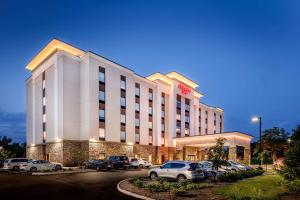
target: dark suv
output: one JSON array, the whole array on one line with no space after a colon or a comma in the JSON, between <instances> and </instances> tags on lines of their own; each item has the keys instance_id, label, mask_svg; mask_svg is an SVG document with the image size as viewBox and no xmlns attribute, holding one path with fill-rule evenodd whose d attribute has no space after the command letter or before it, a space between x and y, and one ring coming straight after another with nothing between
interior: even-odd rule
<instances>
[{"instance_id":1,"label":"dark suv","mask_svg":"<svg viewBox=\"0 0 300 200\"><path fill-rule=\"evenodd\" d=\"M110 156L109 155L108 160L111 161L113 168L118 169L118 168L127 169L129 168L129 160L127 156Z\"/></svg>"},{"instance_id":2,"label":"dark suv","mask_svg":"<svg viewBox=\"0 0 300 200\"><path fill-rule=\"evenodd\" d=\"M107 170L111 170L112 166L111 161L107 160L96 159L92 159L92 160L85 161L83 164L84 168L87 169L96 169L98 171L106 169Z\"/></svg>"}]
</instances>

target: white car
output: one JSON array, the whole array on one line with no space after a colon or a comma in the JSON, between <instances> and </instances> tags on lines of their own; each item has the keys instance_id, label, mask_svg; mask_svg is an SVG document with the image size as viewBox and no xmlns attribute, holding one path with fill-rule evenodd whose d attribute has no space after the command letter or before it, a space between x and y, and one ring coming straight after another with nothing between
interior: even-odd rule
<instances>
[{"instance_id":1,"label":"white car","mask_svg":"<svg viewBox=\"0 0 300 200\"><path fill-rule=\"evenodd\" d=\"M211 175L215 177L224 173L226 171L220 168L217 170L213 169L213 163L210 161L200 161L199 164L201 169L205 171L207 176Z\"/></svg>"},{"instance_id":2,"label":"white car","mask_svg":"<svg viewBox=\"0 0 300 200\"><path fill-rule=\"evenodd\" d=\"M29 162L29 160L25 158L11 158L13 159L8 159L4 161L3 168L4 169L12 170L16 171L20 170L20 165L25 164Z\"/></svg>"},{"instance_id":3,"label":"white car","mask_svg":"<svg viewBox=\"0 0 300 200\"><path fill-rule=\"evenodd\" d=\"M139 167L142 168L150 168L152 166L151 162L148 161L141 158L138 159L139 165Z\"/></svg>"},{"instance_id":4,"label":"white car","mask_svg":"<svg viewBox=\"0 0 300 200\"><path fill-rule=\"evenodd\" d=\"M139 162L137 158L131 158L130 156L129 161L129 168L135 168L135 169L139 168L140 164L139 166Z\"/></svg>"},{"instance_id":5,"label":"white car","mask_svg":"<svg viewBox=\"0 0 300 200\"><path fill-rule=\"evenodd\" d=\"M231 160L228 160L226 163L228 164L226 165L221 166L222 169L228 170L236 172L239 171L244 171L248 169L244 166L238 163Z\"/></svg>"},{"instance_id":6,"label":"white car","mask_svg":"<svg viewBox=\"0 0 300 200\"><path fill-rule=\"evenodd\" d=\"M163 166L151 168L148 173L148 175L152 180L156 180L158 177L162 177L168 179L174 179L180 182L184 181L185 179L194 180L202 180L206 177L203 171L200 167L198 163L194 162L182 161L169 161L162 165Z\"/></svg>"},{"instance_id":7,"label":"white car","mask_svg":"<svg viewBox=\"0 0 300 200\"><path fill-rule=\"evenodd\" d=\"M46 160L32 160L27 163L21 164L20 169L31 172L34 172L48 170L55 170L55 171L63 169L62 168L62 164L58 163L52 163Z\"/></svg>"}]
</instances>

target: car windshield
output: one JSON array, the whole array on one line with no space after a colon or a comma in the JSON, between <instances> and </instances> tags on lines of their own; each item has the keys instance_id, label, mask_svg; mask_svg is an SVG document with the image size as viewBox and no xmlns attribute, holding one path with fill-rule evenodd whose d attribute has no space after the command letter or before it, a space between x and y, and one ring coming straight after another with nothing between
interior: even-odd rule
<instances>
[{"instance_id":1,"label":"car windshield","mask_svg":"<svg viewBox=\"0 0 300 200\"><path fill-rule=\"evenodd\" d=\"M139 161L135 158L131 159L132 162L137 161Z\"/></svg>"}]
</instances>

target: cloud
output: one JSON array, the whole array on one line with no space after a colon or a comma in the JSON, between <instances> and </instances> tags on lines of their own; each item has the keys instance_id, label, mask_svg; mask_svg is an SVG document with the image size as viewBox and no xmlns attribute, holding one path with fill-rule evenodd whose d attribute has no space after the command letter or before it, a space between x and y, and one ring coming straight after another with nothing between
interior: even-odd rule
<instances>
[{"instance_id":1,"label":"cloud","mask_svg":"<svg viewBox=\"0 0 300 200\"><path fill-rule=\"evenodd\" d=\"M0 137L2 136L6 136L12 138L13 140L13 142L25 142L26 138L26 114L24 113L16 113L0 110Z\"/></svg>"}]
</instances>

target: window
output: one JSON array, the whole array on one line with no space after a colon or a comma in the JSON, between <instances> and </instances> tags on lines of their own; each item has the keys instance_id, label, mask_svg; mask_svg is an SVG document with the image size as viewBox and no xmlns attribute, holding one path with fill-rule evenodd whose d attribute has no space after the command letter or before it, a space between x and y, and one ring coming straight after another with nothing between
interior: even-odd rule
<instances>
[{"instance_id":1,"label":"window","mask_svg":"<svg viewBox=\"0 0 300 200\"><path fill-rule=\"evenodd\" d=\"M171 168L171 163L167 163L161 167L164 169L168 169Z\"/></svg>"},{"instance_id":2,"label":"window","mask_svg":"<svg viewBox=\"0 0 300 200\"><path fill-rule=\"evenodd\" d=\"M176 106L177 104L177 108L181 108L181 102L179 101L177 101Z\"/></svg>"},{"instance_id":3,"label":"window","mask_svg":"<svg viewBox=\"0 0 300 200\"><path fill-rule=\"evenodd\" d=\"M149 145L152 145L153 140L153 136L150 136L149 134Z\"/></svg>"},{"instance_id":4,"label":"window","mask_svg":"<svg viewBox=\"0 0 300 200\"><path fill-rule=\"evenodd\" d=\"M99 110L99 119L101 120L105 120L105 110Z\"/></svg>"},{"instance_id":5,"label":"window","mask_svg":"<svg viewBox=\"0 0 300 200\"><path fill-rule=\"evenodd\" d=\"M150 87L149 92L149 101L152 101L153 99L153 91Z\"/></svg>"},{"instance_id":6,"label":"window","mask_svg":"<svg viewBox=\"0 0 300 200\"><path fill-rule=\"evenodd\" d=\"M206 135L208 133L208 129L206 127L205 132Z\"/></svg>"},{"instance_id":7,"label":"window","mask_svg":"<svg viewBox=\"0 0 300 200\"><path fill-rule=\"evenodd\" d=\"M153 113L153 108L151 107L148 108L149 112L149 115L152 115Z\"/></svg>"},{"instance_id":8,"label":"window","mask_svg":"<svg viewBox=\"0 0 300 200\"><path fill-rule=\"evenodd\" d=\"M135 111L139 112L140 110L140 104L139 103L135 103Z\"/></svg>"},{"instance_id":9,"label":"window","mask_svg":"<svg viewBox=\"0 0 300 200\"><path fill-rule=\"evenodd\" d=\"M120 134L120 136L121 142L125 142L126 140L126 135L125 131L121 131Z\"/></svg>"},{"instance_id":10,"label":"window","mask_svg":"<svg viewBox=\"0 0 300 200\"><path fill-rule=\"evenodd\" d=\"M190 132L189 128L185 128L185 135L189 135L190 133Z\"/></svg>"},{"instance_id":11,"label":"window","mask_svg":"<svg viewBox=\"0 0 300 200\"><path fill-rule=\"evenodd\" d=\"M165 103L165 99L164 92L161 98L161 102L163 106Z\"/></svg>"},{"instance_id":12,"label":"window","mask_svg":"<svg viewBox=\"0 0 300 200\"><path fill-rule=\"evenodd\" d=\"M138 143L140 142L140 135L141 134L137 133L135 135L135 142Z\"/></svg>"},{"instance_id":13,"label":"window","mask_svg":"<svg viewBox=\"0 0 300 200\"><path fill-rule=\"evenodd\" d=\"M99 72L99 79L100 83L105 83L105 73L103 72Z\"/></svg>"},{"instance_id":14,"label":"window","mask_svg":"<svg viewBox=\"0 0 300 200\"><path fill-rule=\"evenodd\" d=\"M126 90L126 82L123 80L121 80L120 85L121 89Z\"/></svg>"},{"instance_id":15,"label":"window","mask_svg":"<svg viewBox=\"0 0 300 200\"><path fill-rule=\"evenodd\" d=\"M99 128L99 139L101 139L105 138L105 129L103 128Z\"/></svg>"},{"instance_id":16,"label":"window","mask_svg":"<svg viewBox=\"0 0 300 200\"><path fill-rule=\"evenodd\" d=\"M126 107L126 99L123 97L121 97L121 105L122 107Z\"/></svg>"},{"instance_id":17,"label":"window","mask_svg":"<svg viewBox=\"0 0 300 200\"><path fill-rule=\"evenodd\" d=\"M46 114L43 114L43 122L46 122Z\"/></svg>"},{"instance_id":18,"label":"window","mask_svg":"<svg viewBox=\"0 0 300 200\"><path fill-rule=\"evenodd\" d=\"M101 101L105 101L105 92L103 91L99 91L99 100Z\"/></svg>"},{"instance_id":19,"label":"window","mask_svg":"<svg viewBox=\"0 0 300 200\"><path fill-rule=\"evenodd\" d=\"M185 116L185 122L188 123L190 122L190 117L189 116Z\"/></svg>"},{"instance_id":20,"label":"window","mask_svg":"<svg viewBox=\"0 0 300 200\"><path fill-rule=\"evenodd\" d=\"M180 120L179 121L181 120L181 115L180 114L176 114L176 120Z\"/></svg>"},{"instance_id":21,"label":"window","mask_svg":"<svg viewBox=\"0 0 300 200\"><path fill-rule=\"evenodd\" d=\"M171 163L171 167L169 168L176 169L185 167L185 164L181 163Z\"/></svg>"},{"instance_id":22,"label":"window","mask_svg":"<svg viewBox=\"0 0 300 200\"><path fill-rule=\"evenodd\" d=\"M176 133L181 133L181 127L180 126L176 126Z\"/></svg>"},{"instance_id":23,"label":"window","mask_svg":"<svg viewBox=\"0 0 300 200\"><path fill-rule=\"evenodd\" d=\"M148 128L151 129L153 128L153 124L152 121L149 121L148 124Z\"/></svg>"},{"instance_id":24,"label":"window","mask_svg":"<svg viewBox=\"0 0 300 200\"><path fill-rule=\"evenodd\" d=\"M47 142L46 141L46 131L43 131L43 143Z\"/></svg>"},{"instance_id":25,"label":"window","mask_svg":"<svg viewBox=\"0 0 300 200\"><path fill-rule=\"evenodd\" d=\"M46 87L46 81L44 79L42 82L42 88L45 89Z\"/></svg>"},{"instance_id":26,"label":"window","mask_svg":"<svg viewBox=\"0 0 300 200\"><path fill-rule=\"evenodd\" d=\"M140 95L140 86L137 82L136 85L135 90L135 94L138 98Z\"/></svg>"},{"instance_id":27,"label":"window","mask_svg":"<svg viewBox=\"0 0 300 200\"><path fill-rule=\"evenodd\" d=\"M186 104L185 105L185 109L186 111L190 111L190 105Z\"/></svg>"},{"instance_id":28,"label":"window","mask_svg":"<svg viewBox=\"0 0 300 200\"><path fill-rule=\"evenodd\" d=\"M161 111L161 117L164 118L165 118L165 111Z\"/></svg>"},{"instance_id":29,"label":"window","mask_svg":"<svg viewBox=\"0 0 300 200\"><path fill-rule=\"evenodd\" d=\"M126 115L121 114L120 120L122 121L120 122L125 124L126 122Z\"/></svg>"},{"instance_id":30,"label":"window","mask_svg":"<svg viewBox=\"0 0 300 200\"><path fill-rule=\"evenodd\" d=\"M165 131L165 124L161 124L161 130L164 131Z\"/></svg>"},{"instance_id":31,"label":"window","mask_svg":"<svg viewBox=\"0 0 300 200\"><path fill-rule=\"evenodd\" d=\"M136 118L135 121L135 127L140 127L140 120Z\"/></svg>"},{"instance_id":32,"label":"window","mask_svg":"<svg viewBox=\"0 0 300 200\"><path fill-rule=\"evenodd\" d=\"M46 105L46 97L43 97L42 101L43 99L43 105Z\"/></svg>"}]
</instances>

